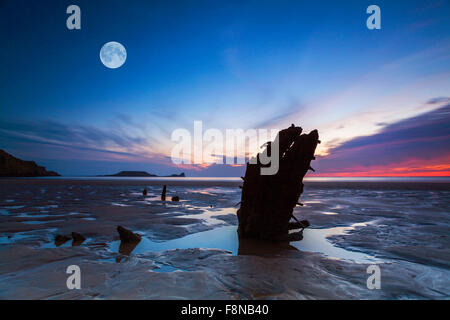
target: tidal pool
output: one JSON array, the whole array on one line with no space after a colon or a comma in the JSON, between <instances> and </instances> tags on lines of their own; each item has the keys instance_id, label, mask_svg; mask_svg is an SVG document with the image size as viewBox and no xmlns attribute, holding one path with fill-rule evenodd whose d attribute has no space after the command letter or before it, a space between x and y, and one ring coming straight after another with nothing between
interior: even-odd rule
<instances>
[{"instance_id":1,"label":"tidal pool","mask_svg":"<svg viewBox=\"0 0 450 320\"><path fill-rule=\"evenodd\" d=\"M166 241L155 241L145 237L135 246L123 248L120 240L111 242L108 248L114 252L118 252L126 254L143 254L149 252L159 252L176 249L204 248L213 249L220 249L228 251L234 255L243 254L242 246L249 248L247 240L240 240L247 242L240 245L240 241L237 234L236 226L223 226L215 229L188 235L184 237ZM344 234L362 224L355 224L348 227L340 227L321 229L305 229L303 233L304 237L302 241L292 242L288 245L283 246L279 246L279 249L287 248L295 250L320 253L325 255L330 258L344 260L350 260L356 263L373 263L380 262L380 260L367 254L360 252L348 250L334 246L327 238L331 236ZM251 255L252 251L258 254L271 254L278 252L274 249L277 244L262 241L256 242L252 241L251 246L251 251L245 250ZM254 247L259 245L259 249Z\"/></svg>"}]
</instances>

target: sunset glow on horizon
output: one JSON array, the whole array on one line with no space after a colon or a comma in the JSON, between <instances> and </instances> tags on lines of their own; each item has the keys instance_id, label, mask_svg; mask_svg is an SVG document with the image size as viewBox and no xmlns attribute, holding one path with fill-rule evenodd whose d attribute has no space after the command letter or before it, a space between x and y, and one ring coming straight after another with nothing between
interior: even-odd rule
<instances>
[{"instance_id":1,"label":"sunset glow on horizon","mask_svg":"<svg viewBox=\"0 0 450 320\"><path fill-rule=\"evenodd\" d=\"M216 129L224 133L228 129L284 129L295 123L307 133L317 128L322 143L316 149L315 176L450 176L450 39L445 31L450 29L450 4L444 0L428 4L418 1L399 2L382 1L378 3L383 13L381 30L369 30L365 23L367 6L356 1L319 3L292 1L234 3L205 1L180 3L175 6L161 2L149 2L134 6L121 2L110 2L107 7L97 2L80 0L78 4L86 12L102 12L102 20L115 23L98 23L96 14L84 14L82 29L70 31L56 19L40 19L37 10L56 17L67 9L64 4L36 3L20 0L5 2L0 13L0 33L6 45L0 52L0 91L2 95L0 121L0 148L21 159L32 160L64 175L91 175L108 174L125 170L138 170L164 175L185 171L187 176L242 176L245 166L238 163L231 165L211 164L221 153L208 157L200 164L176 166L171 159L171 152L176 143L170 135L179 128L192 132L194 121L202 121L205 129ZM117 69L105 68L98 56L100 48L111 39L126 46L127 62ZM240 149L239 158L247 153Z\"/></svg>"}]
</instances>

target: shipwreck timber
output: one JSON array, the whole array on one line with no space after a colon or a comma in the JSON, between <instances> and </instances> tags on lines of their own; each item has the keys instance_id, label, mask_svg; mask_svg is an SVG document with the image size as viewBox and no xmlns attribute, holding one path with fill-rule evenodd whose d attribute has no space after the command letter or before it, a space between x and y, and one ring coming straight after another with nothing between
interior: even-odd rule
<instances>
[{"instance_id":1,"label":"shipwreck timber","mask_svg":"<svg viewBox=\"0 0 450 320\"><path fill-rule=\"evenodd\" d=\"M308 221L298 221L293 215L293 209L298 205L302 205L298 200L303 191L303 179L308 170L312 170L311 161L315 159L314 154L318 143L320 143L318 131L314 130L307 134L302 134L302 127L292 126L279 132L274 142L267 144L263 152L270 156L272 146L279 146L279 162L278 171L273 175L261 175L261 168L269 166L260 163L261 152L254 163L247 163L246 173L244 179L240 207L237 213L239 222L238 233L240 238L252 238L279 241L292 241L301 240L303 228L310 226ZM288 233L291 229L302 229L298 232ZM296 222L291 222L292 217Z\"/></svg>"}]
</instances>

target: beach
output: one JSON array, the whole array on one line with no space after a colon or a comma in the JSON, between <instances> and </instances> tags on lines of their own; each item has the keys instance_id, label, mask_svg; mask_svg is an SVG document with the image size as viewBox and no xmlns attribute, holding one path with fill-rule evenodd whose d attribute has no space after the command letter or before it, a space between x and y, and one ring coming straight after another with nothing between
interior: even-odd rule
<instances>
[{"instance_id":1,"label":"beach","mask_svg":"<svg viewBox=\"0 0 450 320\"><path fill-rule=\"evenodd\" d=\"M241 195L240 178L136 178L65 177L34 179L0 179L0 299L448 299L450 295L450 211L450 185L446 179L415 180L387 179L358 180L320 179L306 181L304 194L298 200L305 205L296 207L294 213L297 218L310 220L311 226L304 231L303 240L287 244L238 239L236 213ZM120 225L141 235L143 239L135 246L121 246L116 228ZM69 265L78 265L81 271L81 290L69 290L66 284L68 276L66 270ZM375 264L381 269L381 289L367 288L367 267ZM57 245L54 240L56 235L69 235L73 232L81 233L86 239L81 245L70 241ZM163 185L167 185L167 201L160 200ZM174 196L179 196L180 202L169 201ZM148 192L145 197L142 193L145 187Z\"/></svg>"}]
</instances>

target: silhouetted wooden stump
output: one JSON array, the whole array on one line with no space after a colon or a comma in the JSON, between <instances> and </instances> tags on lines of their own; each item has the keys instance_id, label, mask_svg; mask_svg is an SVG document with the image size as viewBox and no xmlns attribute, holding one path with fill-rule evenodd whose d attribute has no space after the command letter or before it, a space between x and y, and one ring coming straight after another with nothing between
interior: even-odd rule
<instances>
[{"instance_id":1,"label":"silhouetted wooden stump","mask_svg":"<svg viewBox=\"0 0 450 320\"><path fill-rule=\"evenodd\" d=\"M166 200L166 192L167 188L165 184L163 187L163 190L161 196L161 200L164 201Z\"/></svg>"},{"instance_id":2,"label":"silhouetted wooden stump","mask_svg":"<svg viewBox=\"0 0 450 320\"><path fill-rule=\"evenodd\" d=\"M303 191L303 185L302 180L309 169L313 170L310 165L311 161L315 159L314 155L319 139L318 131L314 130L308 134L302 134L302 128L293 126L279 132L276 138L279 143L279 168L277 173L273 175L261 175L261 167L269 167L260 163L260 153L257 157L257 164L248 163L242 189L241 205L237 213L239 221L238 233L240 238L254 238L279 241L294 241L303 239L301 232L288 234L290 229L306 228L310 224L306 221L289 222L293 215L293 210L298 203L299 198ZM265 151L270 156L272 143L268 143Z\"/></svg>"}]
</instances>

